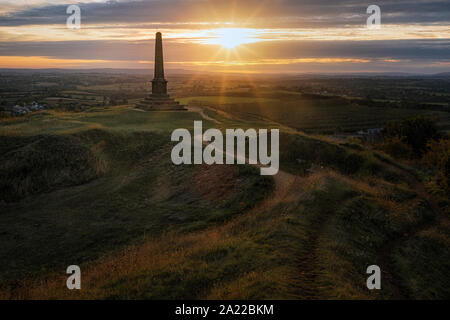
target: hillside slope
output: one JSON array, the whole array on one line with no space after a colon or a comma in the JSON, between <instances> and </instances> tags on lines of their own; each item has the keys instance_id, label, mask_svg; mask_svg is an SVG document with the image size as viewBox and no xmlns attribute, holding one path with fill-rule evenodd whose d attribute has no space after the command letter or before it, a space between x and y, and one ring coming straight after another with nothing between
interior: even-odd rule
<instances>
[{"instance_id":1,"label":"hillside slope","mask_svg":"<svg viewBox=\"0 0 450 320\"><path fill-rule=\"evenodd\" d=\"M99 129L89 129L83 124L75 131L60 133L61 123L47 135L12 135L2 137L1 177L9 196L0 205L1 260L6 262L0 268L0 298L137 299L281 299L378 299L403 298L443 299L449 297L450 279L448 273L450 226L433 205L404 170L389 163L387 159L355 145L340 144L290 131L283 132L280 138L281 170L276 177L261 177L257 169L247 166L175 166L171 164L168 132L161 123L155 131L148 123L138 120L137 130L131 130L134 118L127 119L125 128L116 119L122 110L113 115L103 114L98 123L88 114L75 115L79 119L85 117ZM82 270L83 290L76 292L65 289L65 266L79 264ZM383 267L382 290L369 291L366 286L366 267L375 263ZM169 118L173 116L144 113L141 117ZM73 123L74 119L65 114L65 121ZM135 113L124 109L126 115L134 117ZM66 154L79 154L75 159ZM57 172L65 172L61 180Z\"/></svg>"}]
</instances>

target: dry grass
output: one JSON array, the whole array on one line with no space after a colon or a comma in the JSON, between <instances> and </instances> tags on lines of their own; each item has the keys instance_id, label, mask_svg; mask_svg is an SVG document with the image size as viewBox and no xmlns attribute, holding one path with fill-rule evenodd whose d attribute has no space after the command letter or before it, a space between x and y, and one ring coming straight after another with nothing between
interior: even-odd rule
<instances>
[{"instance_id":1,"label":"dry grass","mask_svg":"<svg viewBox=\"0 0 450 320\"><path fill-rule=\"evenodd\" d=\"M364 286L365 266L376 262L377 248L390 237L383 228L395 232L415 223L420 219L415 208L420 205L420 199L403 202L388 197L393 185L376 177L368 182L349 177L328 169L319 169L305 178L282 172L275 178L275 191L254 208L226 222L195 233L167 233L157 238L149 239L140 245L132 246L81 266L82 274L82 291L67 291L65 284L67 274L51 274L41 280L26 279L16 283L15 287L0 289L0 299L96 299L177 298L214 299L296 299L300 298L361 299L388 298L389 292L368 292ZM195 175L194 187L215 185L208 175ZM380 216L378 207L389 213L389 218L379 230L370 230L371 223L377 226ZM363 196L369 207L351 204L353 200ZM361 221L355 220L347 221L348 213L361 214ZM169 287L163 278L179 275ZM347 200L353 189L360 195ZM172 295L167 292L179 289L188 290ZM226 268L234 267L231 277ZM257 260L255 266L251 266L252 259ZM348 233L351 224L353 232Z\"/></svg>"},{"instance_id":2,"label":"dry grass","mask_svg":"<svg viewBox=\"0 0 450 320\"><path fill-rule=\"evenodd\" d=\"M275 192L257 207L225 224L196 233L182 234L168 233L157 239L148 240L144 244L137 246L132 246L93 262L81 266L82 274L82 291L68 291L65 285L67 274L51 275L40 281L26 279L18 282L14 288L3 288L0 292L0 299L100 299L117 295L116 289L108 284L123 281L143 272L149 276L162 270L170 272L175 270L194 257L200 257L225 247L238 246L242 243L250 240L248 230L263 230L269 228L274 228L283 221L282 212L267 219L259 219L262 211L267 210L284 201L293 201L292 191L296 190L296 199L300 198L302 194L301 189L305 190L322 180L326 173L322 172L306 178L294 177L288 174L281 175L277 180ZM229 283L218 281L209 292L206 292L198 298L240 298L249 297L253 283L269 282L273 285L287 288L290 281L289 274L294 271L284 267L277 267L269 271L253 271L239 276ZM144 286L139 289L139 282L132 290L150 290ZM196 266L200 268L208 268L208 264Z\"/></svg>"},{"instance_id":3,"label":"dry grass","mask_svg":"<svg viewBox=\"0 0 450 320\"><path fill-rule=\"evenodd\" d=\"M82 291L69 291L65 284L67 276L62 269L59 274L51 273L41 278L22 279L11 285L0 289L0 299L143 299L147 298L222 299L273 299L324 298L369 299L389 297L389 292L368 292L365 286L365 266L376 263L380 248L396 234L400 234L423 219L426 209L421 208L422 202L404 181L387 181L378 174L347 175L316 164L307 176L298 176L281 171L275 177L275 190L254 208L212 222L201 228L166 233L146 239L140 244L127 247L81 265L82 275ZM238 177L224 167L203 167L189 176L189 186L181 192L193 191L206 201L226 200L239 192ZM155 178L155 192L148 191L147 198L162 204L172 196L165 180L170 175L162 174ZM412 255L431 241L445 243L442 239L429 239L434 233L410 244L410 252L399 253L399 267L406 270ZM102 153L104 146L101 141L90 148L92 154ZM119 179L130 180L130 172ZM325 148L323 144L310 148ZM332 154L335 148L331 148L327 154ZM116 181L118 188L124 183ZM129 193L136 194L133 188ZM147 166L144 162L137 165ZM333 164L331 157L328 164Z\"/></svg>"}]
</instances>

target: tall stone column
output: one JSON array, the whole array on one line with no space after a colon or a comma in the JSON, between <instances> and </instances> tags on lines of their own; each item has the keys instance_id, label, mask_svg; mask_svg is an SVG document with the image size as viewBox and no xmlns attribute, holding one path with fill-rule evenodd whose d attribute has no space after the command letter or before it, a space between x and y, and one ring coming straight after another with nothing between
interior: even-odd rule
<instances>
[{"instance_id":1,"label":"tall stone column","mask_svg":"<svg viewBox=\"0 0 450 320\"><path fill-rule=\"evenodd\" d=\"M162 36L160 32L156 32L155 53L154 77L152 81L152 94L156 96L163 96L167 95L167 82L164 77L163 49L162 42Z\"/></svg>"},{"instance_id":2,"label":"tall stone column","mask_svg":"<svg viewBox=\"0 0 450 320\"><path fill-rule=\"evenodd\" d=\"M156 79L164 79L164 73L163 56L162 35L160 32L156 32L155 51L155 57L154 78Z\"/></svg>"}]
</instances>

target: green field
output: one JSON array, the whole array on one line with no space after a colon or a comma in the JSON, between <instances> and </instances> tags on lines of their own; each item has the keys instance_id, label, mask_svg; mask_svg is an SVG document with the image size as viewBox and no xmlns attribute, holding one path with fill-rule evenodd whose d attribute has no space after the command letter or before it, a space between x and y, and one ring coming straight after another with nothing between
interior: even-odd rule
<instances>
[{"instance_id":1,"label":"green field","mask_svg":"<svg viewBox=\"0 0 450 320\"><path fill-rule=\"evenodd\" d=\"M14 118L3 121L0 126L0 135L29 135L59 133L69 133L77 131L98 128L116 130L139 131L156 131L163 132L172 131L178 128L192 128L194 120L203 120L205 127L213 124L209 121L203 119L198 113L186 112L144 112L135 110L131 107L117 107L113 108L98 108L83 112L78 113L51 111L35 113L25 117Z\"/></svg>"},{"instance_id":2,"label":"green field","mask_svg":"<svg viewBox=\"0 0 450 320\"><path fill-rule=\"evenodd\" d=\"M227 112L234 117L247 121L262 120L275 122L308 133L321 133L330 134L346 132L355 132L362 129L376 128L383 127L388 121L408 118L417 115L423 115L435 119L442 130L450 130L450 113L446 112L392 108L368 107L355 104L346 99L338 98L309 99L298 95L287 99L247 97L217 96L191 97L179 99L184 103L192 103Z\"/></svg>"},{"instance_id":3,"label":"green field","mask_svg":"<svg viewBox=\"0 0 450 320\"><path fill-rule=\"evenodd\" d=\"M269 103L276 103L277 101L276 99L266 98L242 97L226 96L195 96L191 97L185 97L177 99L182 104L190 104L194 102L198 102L206 104L210 104L212 106L223 104L228 104L251 103L264 103L262 102Z\"/></svg>"}]
</instances>

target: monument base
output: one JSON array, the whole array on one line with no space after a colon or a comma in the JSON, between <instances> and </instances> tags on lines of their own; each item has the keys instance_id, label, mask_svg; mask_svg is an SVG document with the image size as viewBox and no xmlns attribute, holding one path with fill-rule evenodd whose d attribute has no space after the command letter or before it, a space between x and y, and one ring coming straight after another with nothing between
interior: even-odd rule
<instances>
[{"instance_id":1,"label":"monument base","mask_svg":"<svg viewBox=\"0 0 450 320\"><path fill-rule=\"evenodd\" d=\"M136 105L137 108L142 109L148 111L185 111L187 110L184 106L179 104L179 102L174 100L174 99L167 95L163 96L159 95L150 95L142 101Z\"/></svg>"}]
</instances>

